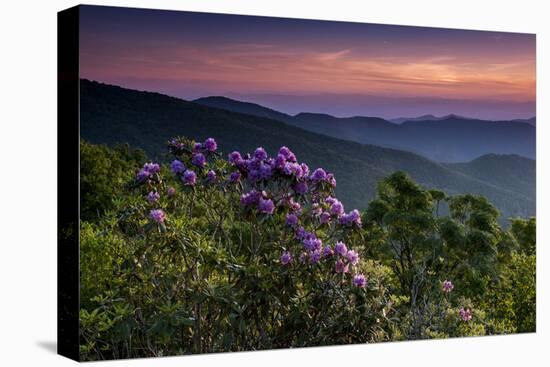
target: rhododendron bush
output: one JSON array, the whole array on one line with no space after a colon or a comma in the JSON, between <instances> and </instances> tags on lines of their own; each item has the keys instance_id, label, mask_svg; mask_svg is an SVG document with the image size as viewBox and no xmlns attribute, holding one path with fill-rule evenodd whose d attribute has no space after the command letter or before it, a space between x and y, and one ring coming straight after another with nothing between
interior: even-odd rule
<instances>
[{"instance_id":1,"label":"rhododendron bush","mask_svg":"<svg viewBox=\"0 0 550 367\"><path fill-rule=\"evenodd\" d=\"M513 239L506 237L491 217L482 217L482 204L474 200L450 199L410 184L400 175L391 178L381 186L379 198L371 204L365 216L355 208L345 208L335 193L338 178L319 167L309 167L284 146L271 156L261 146L251 152L230 152L227 156L219 152L215 138L197 142L184 138L175 138L168 142L168 157L165 164L149 161L129 173L125 184L120 186L108 209L96 220L81 221L81 352L84 359L117 358L374 342L420 338L477 335L515 331L513 325L496 324L488 313L491 309L482 294L498 287L491 277L500 243L508 243L513 249ZM449 202L450 215L442 217L435 216L433 206L440 201ZM483 263L465 261L467 251L488 257Z\"/></svg>"}]
</instances>

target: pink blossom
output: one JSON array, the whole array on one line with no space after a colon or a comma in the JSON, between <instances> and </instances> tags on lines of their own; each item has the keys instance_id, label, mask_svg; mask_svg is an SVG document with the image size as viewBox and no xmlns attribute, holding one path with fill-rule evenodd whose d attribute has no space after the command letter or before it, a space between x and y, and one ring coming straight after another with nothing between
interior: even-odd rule
<instances>
[{"instance_id":1,"label":"pink blossom","mask_svg":"<svg viewBox=\"0 0 550 367\"><path fill-rule=\"evenodd\" d=\"M340 259L336 261L335 266L335 271L338 273L348 273L349 271L349 264L346 264Z\"/></svg>"},{"instance_id":2,"label":"pink blossom","mask_svg":"<svg viewBox=\"0 0 550 367\"><path fill-rule=\"evenodd\" d=\"M460 314L461 319L466 322L471 320L472 318L472 312L470 308L461 308L459 312Z\"/></svg>"},{"instance_id":3,"label":"pink blossom","mask_svg":"<svg viewBox=\"0 0 550 367\"><path fill-rule=\"evenodd\" d=\"M451 281L447 280L445 280L442 285L442 288L443 292L448 293L449 293L453 290L454 286Z\"/></svg>"}]
</instances>

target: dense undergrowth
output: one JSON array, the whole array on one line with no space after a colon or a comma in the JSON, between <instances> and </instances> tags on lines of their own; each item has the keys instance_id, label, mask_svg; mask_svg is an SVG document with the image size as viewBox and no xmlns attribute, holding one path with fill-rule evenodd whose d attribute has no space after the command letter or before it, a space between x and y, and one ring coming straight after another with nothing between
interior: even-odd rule
<instances>
[{"instance_id":1,"label":"dense undergrowth","mask_svg":"<svg viewBox=\"0 0 550 367\"><path fill-rule=\"evenodd\" d=\"M233 152L226 156L219 153L214 138L198 143L183 137L169 141L166 165L148 161L144 154L127 146L111 148L81 142L82 219L80 224L81 282L80 341L82 359L89 360L296 347L526 332L535 331L535 219L512 219L508 230L499 226L497 209L483 197L468 194L450 197L439 191L421 187L399 171L380 181L376 198L365 211L347 210L334 194L337 178L320 168L311 169L284 146L271 157L262 147L249 154Z\"/></svg>"}]
</instances>

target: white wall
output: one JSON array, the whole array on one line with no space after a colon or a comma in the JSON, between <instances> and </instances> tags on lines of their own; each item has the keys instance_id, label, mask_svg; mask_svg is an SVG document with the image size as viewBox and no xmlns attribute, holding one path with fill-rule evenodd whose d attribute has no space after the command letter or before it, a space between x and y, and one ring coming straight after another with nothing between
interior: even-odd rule
<instances>
[{"instance_id":1,"label":"white wall","mask_svg":"<svg viewBox=\"0 0 550 367\"><path fill-rule=\"evenodd\" d=\"M0 95L0 186L0 366L63 366L75 363L54 354L56 335L56 27L56 11L76 4L70 1L8 1L2 3L0 27ZM549 115L550 30L545 1L466 0L454 1L433 0L367 1L244 0L195 0L191 1L135 0L131 1L97 1L104 5L115 5L262 15L459 28L537 33L538 61L538 109L537 113L538 147L538 323L538 334L509 336L303 349L290 351L256 352L111 362L104 365L163 366L254 366L337 365L352 363L358 366L392 365L451 366L489 365L503 366L542 365L544 359L548 360L548 338L550 334L548 289L550 260L544 245L549 239L549 197L544 188L550 186L549 169L549 148L541 143L550 138L546 121Z\"/></svg>"}]
</instances>

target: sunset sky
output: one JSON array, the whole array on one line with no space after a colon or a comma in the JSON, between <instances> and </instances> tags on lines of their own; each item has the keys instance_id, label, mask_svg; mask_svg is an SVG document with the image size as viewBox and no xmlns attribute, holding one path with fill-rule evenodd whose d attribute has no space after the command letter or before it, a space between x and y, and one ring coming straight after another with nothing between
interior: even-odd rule
<instances>
[{"instance_id":1,"label":"sunset sky","mask_svg":"<svg viewBox=\"0 0 550 367\"><path fill-rule=\"evenodd\" d=\"M452 113L490 119L528 118L535 115L535 36L530 34L474 31L274 18L84 6L81 11L80 77L142 90L156 91L189 100L210 95L221 95L262 104L291 114L303 111L330 113L339 116L364 115L390 118L394 117Z\"/></svg>"}]
</instances>

